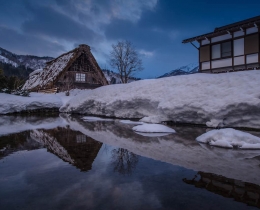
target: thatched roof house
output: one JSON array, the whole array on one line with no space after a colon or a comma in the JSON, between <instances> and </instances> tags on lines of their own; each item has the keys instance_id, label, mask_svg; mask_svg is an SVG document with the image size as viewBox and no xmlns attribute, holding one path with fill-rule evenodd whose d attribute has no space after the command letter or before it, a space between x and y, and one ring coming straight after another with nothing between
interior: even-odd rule
<instances>
[{"instance_id":1,"label":"thatched roof house","mask_svg":"<svg viewBox=\"0 0 260 210\"><path fill-rule=\"evenodd\" d=\"M55 59L46 63L46 67L42 70L37 70L31 73L29 78L23 87L23 89L32 91L36 91L45 89L58 88L61 90L66 90L74 88L87 89L91 89L99 87L104 85L108 85L108 82L90 50L90 47L87 45L79 45L79 47L58 57Z\"/></svg>"}]
</instances>

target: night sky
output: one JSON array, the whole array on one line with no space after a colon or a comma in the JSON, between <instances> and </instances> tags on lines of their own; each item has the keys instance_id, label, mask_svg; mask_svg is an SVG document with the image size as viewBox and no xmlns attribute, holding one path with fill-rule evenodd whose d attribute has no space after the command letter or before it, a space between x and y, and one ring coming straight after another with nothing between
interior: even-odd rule
<instances>
[{"instance_id":1,"label":"night sky","mask_svg":"<svg viewBox=\"0 0 260 210\"><path fill-rule=\"evenodd\" d=\"M0 0L0 47L18 54L30 54L40 56L49 56L56 57L65 52L72 50L80 44L88 44L91 48L94 55L101 68L106 68L112 70L108 62L111 45L120 40L127 40L131 41L139 52L143 62L144 70L134 76L145 78L151 78L159 76L176 68L190 63L197 62L198 58L198 52L191 44L181 44L182 40L188 38L206 33L211 32L217 27L245 19L260 15L260 0L220 0L216 1L206 0Z\"/></svg>"}]
</instances>

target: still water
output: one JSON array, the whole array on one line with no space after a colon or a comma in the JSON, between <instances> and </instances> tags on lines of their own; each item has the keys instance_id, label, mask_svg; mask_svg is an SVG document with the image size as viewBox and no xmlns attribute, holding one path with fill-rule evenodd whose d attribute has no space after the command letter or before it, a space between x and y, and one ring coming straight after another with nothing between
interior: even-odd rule
<instances>
[{"instance_id":1,"label":"still water","mask_svg":"<svg viewBox=\"0 0 260 210\"><path fill-rule=\"evenodd\" d=\"M132 131L133 125L122 123L118 120L85 122L78 116L62 115L55 117L26 116L1 116L0 123L0 209L131 209L236 209L260 209L260 151L247 151L216 148L197 143L194 138L206 132L207 128L185 127L174 127L177 133L163 136L143 136ZM260 136L260 132L250 132L255 135Z\"/></svg>"}]
</instances>

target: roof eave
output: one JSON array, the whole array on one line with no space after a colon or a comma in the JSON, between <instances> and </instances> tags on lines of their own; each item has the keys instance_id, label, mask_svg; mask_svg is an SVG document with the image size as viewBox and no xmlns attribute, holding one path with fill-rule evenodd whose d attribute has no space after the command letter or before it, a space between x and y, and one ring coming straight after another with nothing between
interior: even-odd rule
<instances>
[{"instance_id":1,"label":"roof eave","mask_svg":"<svg viewBox=\"0 0 260 210\"><path fill-rule=\"evenodd\" d=\"M215 36L227 34L228 32L232 32L241 30L241 28L243 29L251 27L257 25L257 26L260 25L260 19L256 20L240 24L234 25L235 24L230 24L231 27L224 27L226 26L220 27L215 29L214 32L209 33L201 35L187 39L183 40L182 43L191 43L189 42L204 40L206 38L210 38ZM241 22L243 22L242 20Z\"/></svg>"}]
</instances>

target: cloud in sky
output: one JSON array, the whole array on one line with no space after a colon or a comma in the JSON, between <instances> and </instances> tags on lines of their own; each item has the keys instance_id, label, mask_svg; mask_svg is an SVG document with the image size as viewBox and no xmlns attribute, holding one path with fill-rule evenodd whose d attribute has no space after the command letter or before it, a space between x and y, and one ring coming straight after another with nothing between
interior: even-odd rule
<instances>
[{"instance_id":1,"label":"cloud in sky","mask_svg":"<svg viewBox=\"0 0 260 210\"><path fill-rule=\"evenodd\" d=\"M206 0L194 1L190 0L178 1L152 0L62 0L11 0L13 1L0 0L1 11L0 16L0 46L15 53L24 54L32 54L42 56L51 56L55 57L67 51L71 50L79 44L85 43L91 46L93 53L101 67L105 66L109 68L107 61L112 44L120 40L130 40L143 57L143 62L145 70L136 76L147 77L155 77L167 72L177 67L188 63L197 61L197 53L192 46L181 44L182 39L188 38L193 36L212 31L216 27L255 16L260 14L256 6L260 6L260 2L252 0L251 4L245 4L240 1L235 3L229 0L218 2L217 6L212 7L212 3Z\"/></svg>"}]
</instances>

